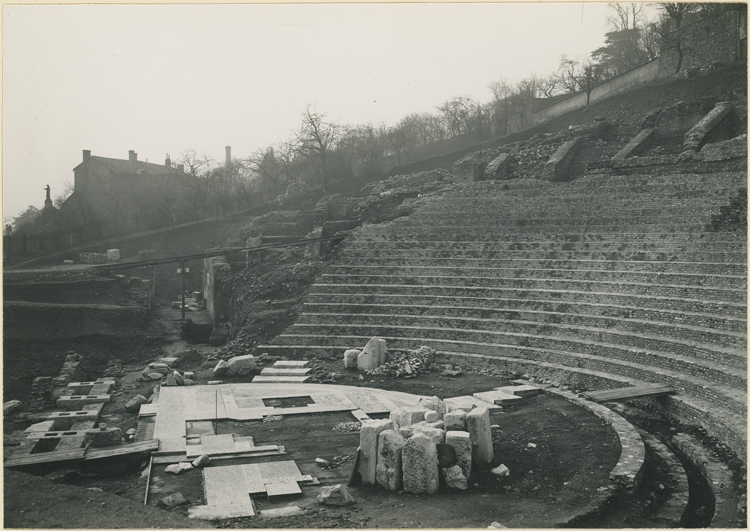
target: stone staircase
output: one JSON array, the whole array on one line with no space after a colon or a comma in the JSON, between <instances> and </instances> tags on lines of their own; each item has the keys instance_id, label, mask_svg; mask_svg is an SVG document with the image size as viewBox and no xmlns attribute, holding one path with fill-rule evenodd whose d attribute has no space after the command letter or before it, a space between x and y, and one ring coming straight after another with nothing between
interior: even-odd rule
<instances>
[{"instance_id":1,"label":"stone staircase","mask_svg":"<svg viewBox=\"0 0 750 531\"><path fill-rule=\"evenodd\" d=\"M425 344L435 349L446 361L493 366L567 382L575 382L592 389L659 383L678 388L677 396L663 398L667 410L704 427L743 457L746 449L747 359L746 355L747 247L744 235L705 232L709 218L747 183L745 172L640 176L587 175L568 183L548 183L532 180L474 183L456 191L420 198L416 213L388 224L364 226L342 245L339 257L312 287L297 322L260 351L304 359L316 354L342 355L345 349L359 347L376 335L387 340L389 349L413 349Z\"/></svg>"}]
</instances>

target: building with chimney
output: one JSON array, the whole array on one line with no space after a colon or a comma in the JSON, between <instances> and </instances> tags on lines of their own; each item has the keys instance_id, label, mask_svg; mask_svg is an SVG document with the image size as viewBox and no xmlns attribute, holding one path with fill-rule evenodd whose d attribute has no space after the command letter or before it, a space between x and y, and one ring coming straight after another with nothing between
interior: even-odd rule
<instances>
[{"instance_id":1,"label":"building with chimney","mask_svg":"<svg viewBox=\"0 0 750 531\"><path fill-rule=\"evenodd\" d=\"M71 225L82 225L99 224L102 228L102 236L135 232L198 219L197 209L201 208L198 182L195 177L185 172L181 165L174 167L168 155L163 165L139 161L135 151L129 151L127 160L92 155L90 150L83 150L82 162L74 168L74 190L61 207Z\"/></svg>"}]
</instances>

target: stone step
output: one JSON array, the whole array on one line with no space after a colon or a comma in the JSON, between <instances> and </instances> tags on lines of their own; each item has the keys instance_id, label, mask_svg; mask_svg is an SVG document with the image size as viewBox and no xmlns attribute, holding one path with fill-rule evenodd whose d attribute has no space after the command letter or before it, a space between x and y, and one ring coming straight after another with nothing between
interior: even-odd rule
<instances>
[{"instance_id":1,"label":"stone step","mask_svg":"<svg viewBox=\"0 0 750 531\"><path fill-rule=\"evenodd\" d=\"M630 251L593 251L517 250L487 249L478 247L470 248L452 248L452 241L442 245L431 243L423 248L380 248L379 241L359 250L351 249L342 251L341 263L349 257L356 258L373 256L373 254L422 259L442 259L446 258L459 259L481 259L486 260L501 259L524 260L584 260L661 262L666 261L701 262L724 262L743 265L747 262L747 254L743 252L683 252L674 250Z\"/></svg>"},{"instance_id":2,"label":"stone step","mask_svg":"<svg viewBox=\"0 0 750 531\"><path fill-rule=\"evenodd\" d=\"M636 242L649 243L666 243L670 244L685 243L717 243L736 242L746 246L746 240L740 235L734 233L720 232L686 232L682 233L655 231L645 232L636 232L627 230L616 233L607 232L603 233L560 232L534 233L507 233L495 241L500 244L513 243L530 243L534 244L545 243L581 243L606 242L623 244ZM347 245L358 241L376 239L380 235L392 236L393 241L414 241L395 230L391 230L390 225L366 225L357 229L354 239L347 239L342 245Z\"/></svg>"},{"instance_id":3,"label":"stone step","mask_svg":"<svg viewBox=\"0 0 750 531\"><path fill-rule=\"evenodd\" d=\"M271 376L263 375L258 375L253 378L253 383L305 383L309 381L310 377L309 375L295 376L279 376L275 375Z\"/></svg>"},{"instance_id":4,"label":"stone step","mask_svg":"<svg viewBox=\"0 0 750 531\"><path fill-rule=\"evenodd\" d=\"M343 322L349 316L360 321L369 316L376 320L380 315L405 315L436 319L441 318L489 319L501 321L515 321L577 325L595 328L623 330L678 337L695 341L716 342L726 341L735 346L746 346L746 322L741 322L737 327L737 331L685 323L682 314L662 314L662 319L666 316L677 320L672 322L649 319L638 319L615 314L601 315L583 313L587 308L560 308L566 311L537 310L532 309L477 307L455 305L389 304L373 304L364 301L349 303L304 303L297 323Z\"/></svg>"},{"instance_id":5,"label":"stone step","mask_svg":"<svg viewBox=\"0 0 750 531\"><path fill-rule=\"evenodd\" d=\"M597 291L586 291L567 289L521 289L502 287L444 286L380 284L355 285L328 283L324 284L318 283L312 285L309 297L333 294L340 296L384 296L407 295L411 298L426 297L437 297L461 300L476 298L488 300L556 300L563 304L581 303L592 304L600 304L609 303L622 306L641 306L646 309L665 310L707 313L722 317L740 318L747 315L746 303L703 299L640 294Z\"/></svg>"},{"instance_id":6,"label":"stone step","mask_svg":"<svg viewBox=\"0 0 750 531\"><path fill-rule=\"evenodd\" d=\"M496 312L500 315L541 314L540 319L553 318L556 314L576 316L599 317L610 319L629 319L653 323L682 324L699 328L746 334L747 322L743 308L737 308L738 317L722 316L706 312L693 312L685 311L691 304L685 305L685 310L654 309L623 305L577 301L573 305L563 300L539 299L520 299L464 296L416 295L407 293L391 294L363 293L339 293L333 292L309 294L302 308L303 313L313 313L357 311L364 313L383 313L387 311L437 315L470 312Z\"/></svg>"},{"instance_id":7,"label":"stone step","mask_svg":"<svg viewBox=\"0 0 750 531\"><path fill-rule=\"evenodd\" d=\"M651 517L658 522L666 524L671 527L679 527L683 525L689 499L689 485L687 475L683 466L677 457L658 439L644 430L637 429L647 449L647 454L651 454L659 464L660 472L666 475L668 485L665 496L657 494L661 499L657 501L658 505L655 514Z\"/></svg>"},{"instance_id":8,"label":"stone step","mask_svg":"<svg viewBox=\"0 0 750 531\"><path fill-rule=\"evenodd\" d=\"M731 470L725 465L698 441L695 437L685 434L679 434L670 438L668 442L670 447L683 455L685 459L694 464L705 481L714 497L715 505L712 519L709 528L736 528L739 523L737 516L738 494L737 496L738 486L733 479ZM746 453L740 453L741 457L745 457Z\"/></svg>"},{"instance_id":9,"label":"stone step","mask_svg":"<svg viewBox=\"0 0 750 531\"><path fill-rule=\"evenodd\" d=\"M389 350L411 350L424 345L429 346L439 353L458 352L470 355L482 355L491 353L496 356L553 363L564 366L585 368L668 385L692 396L701 397L720 406L727 411L745 414L747 400L746 387L739 386L735 381L739 376L720 373L721 381L716 382L664 368L656 369L652 366L621 359L616 359L569 350L555 350L546 343L530 340L531 346L498 343L468 339L434 339L427 337L410 337L403 333L396 336L376 334L387 341ZM278 350L287 353L297 352L309 354L313 345L320 346L319 352L341 354L342 350L367 341L376 329L370 329L367 335L343 335L283 334L274 339L274 344L294 348ZM585 343L570 343L585 348ZM556 342L561 348L566 345L562 342Z\"/></svg>"},{"instance_id":10,"label":"stone step","mask_svg":"<svg viewBox=\"0 0 750 531\"><path fill-rule=\"evenodd\" d=\"M493 269L534 270L544 269L550 270L613 271L617 270L628 272L633 271L678 274L709 275L731 275L747 279L747 269L744 263L720 262L681 262L634 260L557 260L518 258L500 258L490 259L454 256L438 257L416 257L408 253L385 255L377 249L348 250L338 263L347 267L369 266L390 267L413 267L417 266L430 267L452 267Z\"/></svg>"},{"instance_id":11,"label":"stone step","mask_svg":"<svg viewBox=\"0 0 750 531\"><path fill-rule=\"evenodd\" d=\"M621 344L612 342L606 343L602 341L619 339L603 335L601 340L596 340L597 334L588 339L583 334L572 331L567 335L550 331L548 335L536 334L528 328L526 332L499 330L481 330L452 328L447 324L431 327L418 325L396 324L389 326L382 319L375 324L345 323L336 325L324 324L319 325L298 323L288 328L280 338L288 336L341 337L365 335L383 337L420 337L426 341L460 340L495 344L507 348L528 347L582 353L613 360L621 360L677 370L696 377L721 382L743 389L747 386L746 371L742 368L718 363L717 359L727 359L732 353L717 346L713 350L706 347L700 348L678 343L661 342L662 350L648 350L658 342L648 343L641 338L642 343L624 333ZM742 359L742 351L734 350L736 357ZM395 322L404 321L403 317L394 317Z\"/></svg>"},{"instance_id":12,"label":"stone step","mask_svg":"<svg viewBox=\"0 0 750 531\"><path fill-rule=\"evenodd\" d=\"M293 360L289 361L285 360L280 360L273 363L273 368L278 368L291 369L295 368L299 369L309 367L311 362L308 360Z\"/></svg>"},{"instance_id":13,"label":"stone step","mask_svg":"<svg viewBox=\"0 0 750 531\"><path fill-rule=\"evenodd\" d=\"M577 290L616 293L624 292L645 295L683 298L702 299L725 302L747 302L747 290L738 288L724 288L700 286L688 286L673 284L660 284L645 282L620 282L613 280L542 279L524 278L499 279L491 276L474 276L458 277L446 276L380 275L340 275L323 273L319 278L319 283L358 287L372 285L430 286L451 287L464 286L486 288L502 287L523 290Z\"/></svg>"},{"instance_id":14,"label":"stone step","mask_svg":"<svg viewBox=\"0 0 750 531\"><path fill-rule=\"evenodd\" d=\"M261 369L260 376L289 376L293 377L306 375L312 371L312 368L278 368L275 366L273 367Z\"/></svg>"},{"instance_id":15,"label":"stone step","mask_svg":"<svg viewBox=\"0 0 750 531\"><path fill-rule=\"evenodd\" d=\"M541 393L542 389L538 387L532 385L524 384L520 384L522 385L504 386L495 388L495 390L508 394L512 394L521 397L528 397L535 396Z\"/></svg>"},{"instance_id":16,"label":"stone step","mask_svg":"<svg viewBox=\"0 0 750 531\"><path fill-rule=\"evenodd\" d=\"M730 354L747 350L747 338L745 333L720 331L682 325L673 325L596 317L584 317L572 314L542 314L489 311L477 312L452 310L437 315L429 309L413 312L392 308L383 313L362 313L329 311L316 313L306 311L299 315L295 325L344 325L421 326L428 328L443 327L476 330L498 330L539 335L575 335L582 338L604 340L618 344L631 344L631 337L634 346L644 347L662 350L676 344L706 349L712 352L726 352Z\"/></svg>"},{"instance_id":17,"label":"stone step","mask_svg":"<svg viewBox=\"0 0 750 531\"><path fill-rule=\"evenodd\" d=\"M682 286L698 286L724 288L747 288L747 277L742 275L679 273L673 272L627 271L615 270L607 271L588 269L532 268L492 268L472 266L423 266L357 265L330 265L326 270L326 275L336 275L352 277L368 276L431 277L443 278L447 277L464 278L488 278L521 280L528 279L534 280L615 281L625 283L647 283Z\"/></svg>"},{"instance_id":18,"label":"stone step","mask_svg":"<svg viewBox=\"0 0 750 531\"><path fill-rule=\"evenodd\" d=\"M498 405L504 407L510 406L517 402L522 400L522 397L513 394L509 394L498 390L494 390L492 391L472 393L474 397L492 404Z\"/></svg>"},{"instance_id":19,"label":"stone step","mask_svg":"<svg viewBox=\"0 0 750 531\"><path fill-rule=\"evenodd\" d=\"M740 240L709 241L705 240L694 241L646 240L627 241L613 236L606 240L568 241L545 240L541 238L537 241L524 241L520 238L510 237L505 235L489 238L474 238L461 238L462 232L443 232L433 237L400 231L397 236L391 238L389 234L385 234L380 238L364 238L348 241L342 248L347 252L358 250L377 250L380 255L386 249L429 250L440 249L463 250L504 251L558 251L595 252L644 252L648 251L705 253L718 252L731 252L741 254L747 254L746 243Z\"/></svg>"}]
</instances>

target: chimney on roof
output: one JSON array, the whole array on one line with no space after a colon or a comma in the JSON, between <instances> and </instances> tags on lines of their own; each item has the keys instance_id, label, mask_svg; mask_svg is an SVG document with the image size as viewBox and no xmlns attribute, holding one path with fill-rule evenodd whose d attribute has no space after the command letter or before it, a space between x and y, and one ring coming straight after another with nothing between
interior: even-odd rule
<instances>
[{"instance_id":1,"label":"chimney on roof","mask_svg":"<svg viewBox=\"0 0 750 531\"><path fill-rule=\"evenodd\" d=\"M169 154L167 154L166 157L165 161L165 165L167 168L171 168L172 167L171 160Z\"/></svg>"},{"instance_id":2,"label":"chimney on roof","mask_svg":"<svg viewBox=\"0 0 750 531\"><path fill-rule=\"evenodd\" d=\"M90 158L91 156L91 150L83 150L83 160L84 162Z\"/></svg>"},{"instance_id":3,"label":"chimney on roof","mask_svg":"<svg viewBox=\"0 0 750 531\"><path fill-rule=\"evenodd\" d=\"M129 160L132 164L133 163L137 162L137 153L133 150L129 150Z\"/></svg>"},{"instance_id":4,"label":"chimney on roof","mask_svg":"<svg viewBox=\"0 0 750 531\"><path fill-rule=\"evenodd\" d=\"M184 173L184 164L179 164L178 163L177 168L180 173Z\"/></svg>"},{"instance_id":5,"label":"chimney on roof","mask_svg":"<svg viewBox=\"0 0 750 531\"><path fill-rule=\"evenodd\" d=\"M225 147L226 153L226 167L229 168L231 167L231 146L227 146Z\"/></svg>"}]
</instances>

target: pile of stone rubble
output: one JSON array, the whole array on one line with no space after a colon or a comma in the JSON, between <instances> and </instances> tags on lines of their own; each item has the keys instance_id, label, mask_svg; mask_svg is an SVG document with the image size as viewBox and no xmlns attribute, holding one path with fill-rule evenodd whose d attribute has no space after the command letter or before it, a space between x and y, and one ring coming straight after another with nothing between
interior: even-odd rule
<instances>
[{"instance_id":1,"label":"pile of stone rubble","mask_svg":"<svg viewBox=\"0 0 750 531\"><path fill-rule=\"evenodd\" d=\"M346 369L356 369L371 375L385 375L409 378L416 377L419 373L433 369L435 365L435 351L430 347L422 346L418 349L397 354L389 354L386 347L386 341L380 338L373 337L362 350L354 349L347 349L344 354L344 364Z\"/></svg>"}]
</instances>

